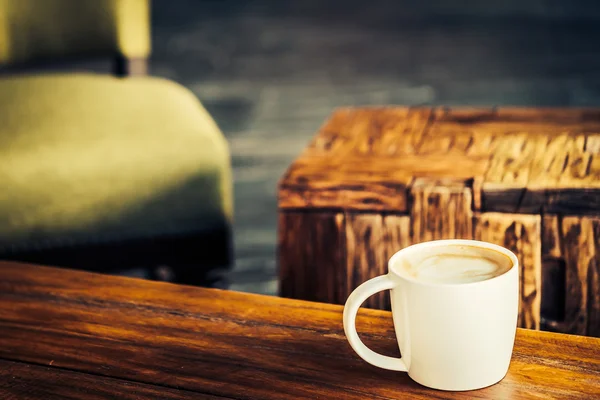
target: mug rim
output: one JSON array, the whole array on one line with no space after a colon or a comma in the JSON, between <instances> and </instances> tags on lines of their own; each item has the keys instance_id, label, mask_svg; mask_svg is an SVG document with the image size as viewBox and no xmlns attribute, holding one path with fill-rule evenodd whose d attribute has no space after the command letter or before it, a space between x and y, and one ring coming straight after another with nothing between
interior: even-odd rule
<instances>
[{"instance_id":1,"label":"mug rim","mask_svg":"<svg viewBox=\"0 0 600 400\"><path fill-rule=\"evenodd\" d=\"M433 240L411 245L400 250L393 254L388 261L388 274L403 280L413 283L426 286L445 287L463 287L484 284L488 282L493 282L507 275L519 267L518 257L512 251L504 247L491 243L482 241L465 239L444 239L442 240ZM460 245L471 246L495 251L505 255L510 259L512 263L511 267L501 274L488 279L473 282L459 283L442 283L422 281L399 273L391 266L405 253L423 248L446 246L450 246Z\"/></svg>"}]
</instances>

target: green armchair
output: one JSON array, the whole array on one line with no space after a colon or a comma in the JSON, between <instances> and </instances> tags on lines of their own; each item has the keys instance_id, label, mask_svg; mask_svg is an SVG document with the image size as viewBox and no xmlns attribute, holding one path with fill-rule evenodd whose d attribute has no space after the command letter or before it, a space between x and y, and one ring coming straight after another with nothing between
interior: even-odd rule
<instances>
[{"instance_id":1,"label":"green armchair","mask_svg":"<svg viewBox=\"0 0 600 400\"><path fill-rule=\"evenodd\" d=\"M116 77L98 74L5 74L0 77L0 258L107 272L144 267L154 278L164 277L165 267L175 282L226 287L226 272L231 264L232 189L230 159L226 141L211 117L192 93L175 83L152 77ZM0 63L15 65L40 59L61 56L102 54L114 57L117 75L143 71L149 48L149 8L146 0L0 0ZM65 18L70 13L78 18Z\"/></svg>"}]
</instances>

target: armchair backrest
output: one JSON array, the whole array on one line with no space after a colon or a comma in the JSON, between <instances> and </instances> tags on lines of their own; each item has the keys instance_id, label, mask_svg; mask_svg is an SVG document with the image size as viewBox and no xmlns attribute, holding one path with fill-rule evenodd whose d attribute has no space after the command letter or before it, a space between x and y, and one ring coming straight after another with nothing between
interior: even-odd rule
<instances>
[{"instance_id":1,"label":"armchair backrest","mask_svg":"<svg viewBox=\"0 0 600 400\"><path fill-rule=\"evenodd\" d=\"M0 64L12 64L41 59L83 56L118 56L126 58L146 58L150 52L150 11L149 0L0 0Z\"/></svg>"}]
</instances>

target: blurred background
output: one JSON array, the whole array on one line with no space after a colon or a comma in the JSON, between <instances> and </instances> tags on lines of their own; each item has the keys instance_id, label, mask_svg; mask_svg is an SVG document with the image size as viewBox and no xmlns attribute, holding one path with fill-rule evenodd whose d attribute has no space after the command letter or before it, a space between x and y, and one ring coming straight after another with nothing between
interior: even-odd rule
<instances>
[{"instance_id":1,"label":"blurred background","mask_svg":"<svg viewBox=\"0 0 600 400\"><path fill-rule=\"evenodd\" d=\"M191 90L200 100L222 131L231 151L234 203L233 236L233 267L230 289L269 294L276 294L277 181L335 107L355 105L471 105L600 106L600 5L597 1L509 0L499 2L430 0L426 2L414 0L277 1L257 0L151 0L150 4L151 48L148 66L149 75L172 80ZM97 61L78 61L67 64L70 71L96 70L104 67Z\"/></svg>"},{"instance_id":2,"label":"blurred background","mask_svg":"<svg viewBox=\"0 0 600 400\"><path fill-rule=\"evenodd\" d=\"M235 206L235 265L232 287L239 290L275 294L277 285L275 264L276 236L276 185L279 178L335 107L353 105L405 104L410 105L519 105L546 106L600 106L600 3L594 1L508 0L498 2L433 0L259 1L208 1L182 0L173 2L157 0L152 2L153 50L150 73L180 82L196 94L214 117L228 139L233 157Z\"/></svg>"}]
</instances>

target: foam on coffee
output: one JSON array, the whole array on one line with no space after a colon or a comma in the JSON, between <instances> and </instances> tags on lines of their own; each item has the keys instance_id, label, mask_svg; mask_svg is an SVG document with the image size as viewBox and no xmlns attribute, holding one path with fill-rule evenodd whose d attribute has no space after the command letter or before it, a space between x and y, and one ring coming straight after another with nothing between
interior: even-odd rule
<instances>
[{"instance_id":1,"label":"foam on coffee","mask_svg":"<svg viewBox=\"0 0 600 400\"><path fill-rule=\"evenodd\" d=\"M412 254L408 253L405 257L398 259L395 267L399 273L424 282L455 284L475 282L487 280L503 274L511 269L512 261L508 256L495 250L465 245L449 245L440 247L424 248Z\"/></svg>"}]
</instances>

